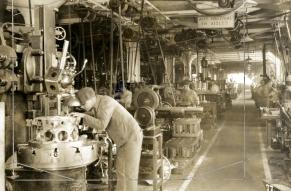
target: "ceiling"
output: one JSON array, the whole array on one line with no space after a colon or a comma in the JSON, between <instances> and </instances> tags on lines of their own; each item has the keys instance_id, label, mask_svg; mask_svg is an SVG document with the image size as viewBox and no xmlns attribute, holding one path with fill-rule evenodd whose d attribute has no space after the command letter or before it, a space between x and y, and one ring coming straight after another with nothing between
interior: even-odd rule
<instances>
[{"instance_id":1,"label":"ceiling","mask_svg":"<svg viewBox=\"0 0 291 191\"><path fill-rule=\"evenodd\" d=\"M168 27L175 26L175 28L186 28L197 29L197 18L202 16L201 11L211 14L216 14L225 11L230 11L237 7L241 7L235 10L237 14L237 19L241 20L245 25L241 27L240 32L239 32L242 36L240 40L242 43L237 47L232 41L231 36L228 29L214 29L222 33L223 37L218 35L212 39L208 46L212 51L217 53L217 57L222 62L241 61L244 52L256 52L262 49L263 43L267 44L268 49L276 53L277 49L274 42L274 34L275 34L279 45L280 43L280 36L282 41L289 40L285 21L291 24L290 20L291 0L266 0L246 1L235 0L234 8L220 8L218 5L218 1L197 0L150 0L150 3L160 11L159 14L170 19L166 20L169 22ZM262 61L261 56L257 56L251 60L258 61ZM252 41L244 43L243 42L245 38L252 39ZM195 10L199 7L199 11Z\"/></svg>"},{"instance_id":2,"label":"ceiling","mask_svg":"<svg viewBox=\"0 0 291 191\"><path fill-rule=\"evenodd\" d=\"M80 4L102 16L110 17L111 8L114 10L113 16L117 24L121 20L124 26L133 28L136 32L144 31L149 34L154 38L158 38L164 41L163 47L172 49L174 47L182 49L197 51L197 48L213 52L221 62L237 62L243 59L241 55L245 52L256 52L262 50L263 43L267 44L267 49L276 53L282 51L282 47L286 47L286 43L291 42L291 35L288 37L287 24L291 25L291 0L229 0L234 2L232 7L228 8L223 8L219 6L218 1L229 1L227 0L130 0L122 0L122 13L120 17L117 6L120 0L68 0L65 5ZM234 29L219 28L208 30L198 29L198 18L211 15L219 15L232 12L236 14L236 24ZM73 22L80 22L80 20L73 20L68 21L64 18L60 18L60 23ZM156 30L151 29L147 31L147 27L153 25L153 22ZM256 57L252 59L259 62L261 58ZM43 2L39 0L31 0L34 2ZM22 0L17 0L16 2L22 2ZM202 41L202 46L198 45Z\"/></svg>"}]
</instances>

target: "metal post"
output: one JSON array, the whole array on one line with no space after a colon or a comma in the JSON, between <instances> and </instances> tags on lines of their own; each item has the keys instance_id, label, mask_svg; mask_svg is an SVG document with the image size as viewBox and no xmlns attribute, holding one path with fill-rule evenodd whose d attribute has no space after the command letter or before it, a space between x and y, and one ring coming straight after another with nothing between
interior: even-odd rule
<instances>
[{"instance_id":1,"label":"metal post","mask_svg":"<svg viewBox=\"0 0 291 191\"><path fill-rule=\"evenodd\" d=\"M0 156L0 169L2 169L1 171L0 186L0 190L5 190L5 104L4 102L0 102L0 144L1 146L0 150L2 154Z\"/></svg>"},{"instance_id":2,"label":"metal post","mask_svg":"<svg viewBox=\"0 0 291 191\"><path fill-rule=\"evenodd\" d=\"M84 22L82 18L81 22L81 26L82 42L82 52L83 60L87 59L86 58L86 48L85 39ZM83 75L84 79L84 85L87 86L87 76L86 67L84 71L84 77Z\"/></svg>"},{"instance_id":3,"label":"metal post","mask_svg":"<svg viewBox=\"0 0 291 191\"><path fill-rule=\"evenodd\" d=\"M113 20L113 12L111 9L111 20L110 27L111 25L110 30L110 90L109 95L112 96L113 88L112 86L113 82L113 61L114 57L113 53L114 55L113 48L113 29L114 25Z\"/></svg>"},{"instance_id":4,"label":"metal post","mask_svg":"<svg viewBox=\"0 0 291 191\"><path fill-rule=\"evenodd\" d=\"M121 73L122 77L122 88L124 92L125 89L125 85L124 70L124 65L123 50L123 44L122 31L122 27L121 18L119 20L119 33L120 53L121 65L122 75ZM120 18L121 16L121 6L119 6L119 12Z\"/></svg>"},{"instance_id":5,"label":"metal post","mask_svg":"<svg viewBox=\"0 0 291 191\"><path fill-rule=\"evenodd\" d=\"M112 141L110 139L106 139L108 140L108 181L109 179L108 185L108 189L109 191L113 191L114 189L113 170L112 172L113 166L113 152L112 154L113 145Z\"/></svg>"}]
</instances>

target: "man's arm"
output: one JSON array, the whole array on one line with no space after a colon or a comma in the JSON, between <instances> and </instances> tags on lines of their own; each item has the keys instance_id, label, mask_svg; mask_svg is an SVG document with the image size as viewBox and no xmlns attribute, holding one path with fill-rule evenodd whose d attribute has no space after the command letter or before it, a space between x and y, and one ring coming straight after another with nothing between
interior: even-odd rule
<instances>
[{"instance_id":1,"label":"man's arm","mask_svg":"<svg viewBox=\"0 0 291 191\"><path fill-rule=\"evenodd\" d=\"M108 124L110 121L113 113L116 106L116 102L112 99L108 97L104 96L106 97L100 98L100 103L97 105L95 109L97 110L96 117L93 117L89 115L85 115L84 118L84 124L92 128L94 128L98 131L104 131L108 125Z\"/></svg>"}]
</instances>

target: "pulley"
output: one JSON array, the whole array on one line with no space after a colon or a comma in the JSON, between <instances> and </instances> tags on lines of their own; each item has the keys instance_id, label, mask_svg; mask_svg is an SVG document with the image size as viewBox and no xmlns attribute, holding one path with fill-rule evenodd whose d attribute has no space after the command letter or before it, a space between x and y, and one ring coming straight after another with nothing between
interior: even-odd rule
<instances>
[{"instance_id":1,"label":"pulley","mask_svg":"<svg viewBox=\"0 0 291 191\"><path fill-rule=\"evenodd\" d=\"M139 124L142 128L145 127L145 128L150 126L153 125L154 125L155 121L155 113L153 109L150 107L147 106L143 107L139 107L136 111L134 115L135 118Z\"/></svg>"},{"instance_id":2,"label":"pulley","mask_svg":"<svg viewBox=\"0 0 291 191\"><path fill-rule=\"evenodd\" d=\"M207 47L207 43L205 39L200 39L202 40L198 40L196 44L197 48L202 49L206 49Z\"/></svg>"},{"instance_id":3,"label":"pulley","mask_svg":"<svg viewBox=\"0 0 291 191\"><path fill-rule=\"evenodd\" d=\"M109 7L114 11L118 11L119 6L121 6L121 11L123 14L126 10L127 12L128 6L129 8L128 3L128 1L126 0L110 0L109 3Z\"/></svg>"},{"instance_id":4,"label":"pulley","mask_svg":"<svg viewBox=\"0 0 291 191\"><path fill-rule=\"evenodd\" d=\"M28 81L34 81L35 77L36 77L37 69L37 65L36 60L34 56L32 56L32 48L30 47L28 48L26 48L23 52L23 60L22 60L24 67L25 74L27 78Z\"/></svg>"},{"instance_id":5,"label":"pulley","mask_svg":"<svg viewBox=\"0 0 291 191\"><path fill-rule=\"evenodd\" d=\"M141 27L145 30L150 30L154 28L157 23L157 22L156 18L147 16L145 17L141 20Z\"/></svg>"},{"instance_id":6,"label":"pulley","mask_svg":"<svg viewBox=\"0 0 291 191\"><path fill-rule=\"evenodd\" d=\"M123 37L125 40L138 41L139 37L137 32L130 28L125 28L123 32Z\"/></svg>"},{"instance_id":7,"label":"pulley","mask_svg":"<svg viewBox=\"0 0 291 191\"><path fill-rule=\"evenodd\" d=\"M158 94L153 90L149 88L139 90L137 93L135 93L133 97L133 101L134 105L136 108L143 107L147 106L153 109L155 109L159 106L160 102L160 98Z\"/></svg>"}]
</instances>

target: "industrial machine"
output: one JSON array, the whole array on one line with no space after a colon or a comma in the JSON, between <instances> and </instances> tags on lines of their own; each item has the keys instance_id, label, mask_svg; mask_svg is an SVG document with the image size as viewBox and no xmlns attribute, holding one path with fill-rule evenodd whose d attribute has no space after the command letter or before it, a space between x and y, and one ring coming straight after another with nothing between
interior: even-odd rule
<instances>
[{"instance_id":1,"label":"industrial machine","mask_svg":"<svg viewBox=\"0 0 291 191\"><path fill-rule=\"evenodd\" d=\"M153 186L154 191L163 189L163 183L170 179L171 173L171 165L169 161L163 154L163 135L162 130L160 124L156 123L156 110L160 105L160 97L158 93L154 91L154 87L150 88L148 87L138 91L134 96L134 103L136 110L134 116L143 130L144 137L143 140L140 167L139 177L141 181L144 181Z\"/></svg>"},{"instance_id":2,"label":"industrial machine","mask_svg":"<svg viewBox=\"0 0 291 191\"><path fill-rule=\"evenodd\" d=\"M145 134L144 144L149 143L151 139L157 145L163 144L162 151L168 159L163 162L167 164L163 166L165 170L169 169L168 160L174 165L173 168L172 173L179 174L183 173L188 168L192 161L194 156L198 152L203 140L203 131L200 127L201 117L203 114L203 108L199 106L191 107L184 107L172 106L168 104L162 104L163 102L158 90L164 89L165 88L155 86L151 88L148 87L140 90L134 96L134 104L136 107L135 117L140 124L144 129L144 136ZM149 168L150 164L142 156L141 161L141 168ZM162 130L163 134L161 141L158 136ZM147 147L151 149L156 147ZM164 179L168 179L168 177L164 177Z\"/></svg>"},{"instance_id":3,"label":"industrial machine","mask_svg":"<svg viewBox=\"0 0 291 191\"><path fill-rule=\"evenodd\" d=\"M75 97L75 90L74 85L75 79L86 67L87 59L82 60L83 64L79 64L69 50L69 41L65 40L66 32L63 28L55 25L55 14L57 10L66 1L30 1L29 5L20 1L8 2L8 9L14 15L16 11L19 16L10 21L2 20L0 35L1 39L0 52L0 95L1 101L5 101L7 109L6 118L6 136L13 139L6 142L6 155L8 159L6 166L6 190L78 190L82 191L86 190L86 167L101 158L104 150L108 149L108 142L104 132L97 132L82 124L82 118L69 114L74 110L80 111L80 103ZM17 116L14 115L17 109Z\"/></svg>"}]
</instances>

